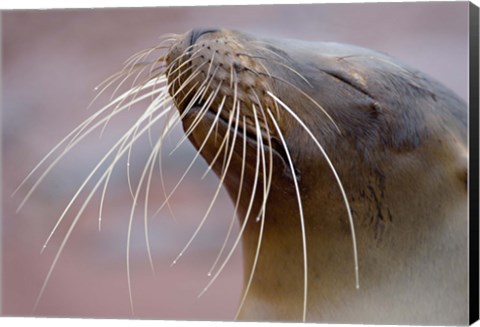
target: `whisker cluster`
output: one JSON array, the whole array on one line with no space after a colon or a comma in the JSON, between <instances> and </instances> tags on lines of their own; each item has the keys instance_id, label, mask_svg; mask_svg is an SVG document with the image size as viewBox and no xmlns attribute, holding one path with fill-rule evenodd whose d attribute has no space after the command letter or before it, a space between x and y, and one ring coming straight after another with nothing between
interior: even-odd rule
<instances>
[{"instance_id":1,"label":"whisker cluster","mask_svg":"<svg viewBox=\"0 0 480 327\"><path fill-rule=\"evenodd\" d=\"M96 88L98 92L92 103L109 89L114 87L109 103L94 113L70 133L38 163L19 186L15 193L31 184L18 208L20 210L38 186L65 155L89 135L99 130L101 136L113 118L131 109L138 104L148 102L141 115L99 161L77 190L63 211L44 243L42 251L47 247L51 239L90 182L100 173L75 215L57 251L35 303L37 307L59 258L71 234L87 206L101 188L97 228L101 230L105 197L113 170L124 156L127 161L127 180L132 202L128 223L126 250L126 266L129 298L132 315L134 310L130 265L131 234L135 213L143 195L144 233L150 268L155 273L148 228L148 212L150 191L155 168L158 164L161 186L165 199L153 216L157 214L167 206L173 216L170 200L202 152L214 138L217 150L202 178L217 166L221 167L218 172L219 181L211 201L192 235L171 265L175 265L191 245L209 216L227 177L232 171L232 163L236 150L242 163L238 179L239 186L234 199L234 209L224 241L207 274L211 278L199 295L203 295L217 279L239 245L248 223L256 222L260 224L255 256L238 311L242 308L249 291L260 255L274 171L273 138L279 140L292 177L301 229L304 278L302 321L307 320L308 275L307 244L301 186L295 175L295 159L292 155L287 136L279 123L279 116L291 116L314 142L328 164L343 197L350 227L353 246L355 282L359 288L358 261L354 223L346 192L333 164L320 141L308 126L269 84L282 83L315 105L340 132L331 115L317 102L297 86L272 74L267 68L268 64L284 69L301 78L309 88L313 87L286 59L258 41L251 44L256 53L241 52L237 55L256 62L258 68L243 68L269 81L262 91L253 86L249 88L250 102L240 95L245 93L244 85L240 85L236 64L219 65L216 51L206 58L203 54L204 49L196 43L186 47L180 55L172 59L167 55L180 39L179 35L167 35L159 45L136 53L125 62L125 68L108 78ZM167 136L193 112L195 117L188 126L184 126L185 134L173 148L172 153L194 134L208 115L213 121L197 148L197 152L174 187L169 192L165 186L162 164L162 146ZM130 161L135 143L147 133L152 147L136 186L130 175ZM255 144L255 157L253 183L246 186L247 141ZM248 200L238 235L232 241L232 234L235 216L238 212L241 201L245 196ZM164 120L164 129L156 141L151 134L151 127ZM127 83L132 83L126 92L116 95ZM275 59L266 59L262 53L275 54ZM149 59L157 51L168 53ZM230 241L234 242L228 252L226 244ZM260 197L259 210L253 207ZM224 135L218 132L220 128L226 129Z\"/></svg>"}]
</instances>

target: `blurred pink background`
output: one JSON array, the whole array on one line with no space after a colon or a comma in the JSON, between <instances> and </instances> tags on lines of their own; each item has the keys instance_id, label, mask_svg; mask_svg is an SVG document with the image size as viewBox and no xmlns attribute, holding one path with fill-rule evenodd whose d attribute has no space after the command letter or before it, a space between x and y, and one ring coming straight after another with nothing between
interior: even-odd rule
<instances>
[{"instance_id":1,"label":"blurred pink background","mask_svg":"<svg viewBox=\"0 0 480 327\"><path fill-rule=\"evenodd\" d=\"M122 67L123 61L135 52L157 44L161 35L169 32L180 33L195 27L226 27L260 35L320 41L334 41L359 45L388 53L436 78L466 99L468 68L468 2L451 3L343 4L123 9L4 11L2 15L3 85L2 123L3 157L2 269L3 315L12 316L110 317L203 320L233 320L241 293L242 274L241 249L236 250L234 257L211 289L201 299L197 297L209 280L207 273L221 246L234 208L225 193L221 193L212 213L196 239L176 266L169 266L191 236L206 210L219 181L213 176L199 180L207 165L200 159L172 199L175 219L165 210L149 220L149 232L156 274L151 273L146 251L142 210L137 210L133 228L131 251L131 266L134 313L130 312L126 270L126 244L128 220L132 202L126 178L126 164L122 160L111 179L104 210L102 230L98 231L99 193L85 212L66 246L36 311L32 310L54 256L74 216L75 210L67 216L44 253L40 251L52 228L78 187L115 138L131 123L142 107L137 107L108 126L102 139L96 132L62 160L36 191L18 214L14 212L28 191L28 186L11 198L13 191L28 173L55 144L109 99L102 97L90 110L84 110L94 97L94 86ZM175 155L168 157L166 148L164 166L167 188L172 189L194 155L193 147L186 143ZM147 138L143 138L136 147L130 171L135 186L151 148ZM152 214L165 198L157 182L152 190L150 205ZM160 123L152 135L161 133ZM170 150L178 138L173 137ZM182 135L179 128L174 135Z\"/></svg>"}]
</instances>

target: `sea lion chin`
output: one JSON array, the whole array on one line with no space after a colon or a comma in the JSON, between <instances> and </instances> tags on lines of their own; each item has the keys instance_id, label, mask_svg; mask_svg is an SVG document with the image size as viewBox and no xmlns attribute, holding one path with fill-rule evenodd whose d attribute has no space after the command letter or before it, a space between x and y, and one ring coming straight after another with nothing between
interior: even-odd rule
<instances>
[{"instance_id":1,"label":"sea lion chin","mask_svg":"<svg viewBox=\"0 0 480 327\"><path fill-rule=\"evenodd\" d=\"M466 181L468 155L466 143L467 108L465 103L438 82L386 55L358 47L333 43L312 43L292 40L260 39L237 32L221 29L189 31L175 41L167 54L169 92L182 117L182 123L189 139L221 179L236 206L242 226L245 269L245 292L237 318L244 320L297 320L341 323L462 324L467 322L467 190Z\"/></svg>"}]
</instances>

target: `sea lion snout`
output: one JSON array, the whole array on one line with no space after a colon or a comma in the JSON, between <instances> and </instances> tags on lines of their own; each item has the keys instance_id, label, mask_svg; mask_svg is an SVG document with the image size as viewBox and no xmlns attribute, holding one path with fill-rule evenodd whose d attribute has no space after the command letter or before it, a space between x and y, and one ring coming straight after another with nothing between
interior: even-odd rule
<instances>
[{"instance_id":1,"label":"sea lion snout","mask_svg":"<svg viewBox=\"0 0 480 327\"><path fill-rule=\"evenodd\" d=\"M261 135L265 140L275 133L274 127L268 124L268 116L265 111L266 107L274 108L272 99L265 97L266 92L272 89L272 79L267 77L269 73L265 65L257 58L258 54L241 41L243 36L233 31L214 29L197 29L181 35L171 47L166 57L167 64L171 67L166 73L169 86L169 92L177 108L181 114L193 107L199 107L199 124L206 111L218 113L220 118L227 122L239 120L239 130L246 128L249 135L257 135L257 122ZM238 115L234 112L239 111Z\"/></svg>"}]
</instances>

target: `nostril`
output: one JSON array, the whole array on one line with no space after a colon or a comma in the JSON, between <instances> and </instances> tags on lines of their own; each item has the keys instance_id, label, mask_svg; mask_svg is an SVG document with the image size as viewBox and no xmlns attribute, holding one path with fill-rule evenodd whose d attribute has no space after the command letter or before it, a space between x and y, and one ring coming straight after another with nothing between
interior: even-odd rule
<instances>
[{"instance_id":1,"label":"nostril","mask_svg":"<svg viewBox=\"0 0 480 327\"><path fill-rule=\"evenodd\" d=\"M192 30L191 35L190 41L190 45L191 45L195 44L199 37L205 34L210 33L218 32L220 30L211 28L209 29L198 29Z\"/></svg>"}]
</instances>

